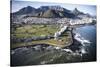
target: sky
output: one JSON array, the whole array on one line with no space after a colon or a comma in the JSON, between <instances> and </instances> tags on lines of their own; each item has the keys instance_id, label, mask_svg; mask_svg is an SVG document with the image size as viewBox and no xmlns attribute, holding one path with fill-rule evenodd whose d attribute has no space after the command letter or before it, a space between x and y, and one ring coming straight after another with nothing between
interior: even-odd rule
<instances>
[{"instance_id":1,"label":"sky","mask_svg":"<svg viewBox=\"0 0 100 67\"><path fill-rule=\"evenodd\" d=\"M58 5L65 8L70 10L74 10L76 8L80 11L86 13L88 13L94 16L95 14L96 16L96 6L94 5L87 5L73 4L61 3L57 3L43 2L30 1L18 0L12 0L11 8L12 8L11 12L15 12L24 7L31 6L37 8L39 8L41 6L49 6Z\"/></svg>"}]
</instances>

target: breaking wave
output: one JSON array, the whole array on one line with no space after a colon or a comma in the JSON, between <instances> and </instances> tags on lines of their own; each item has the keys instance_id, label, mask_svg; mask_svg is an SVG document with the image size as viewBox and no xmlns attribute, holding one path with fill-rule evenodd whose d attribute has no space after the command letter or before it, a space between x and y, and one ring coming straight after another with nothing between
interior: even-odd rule
<instances>
[{"instance_id":1,"label":"breaking wave","mask_svg":"<svg viewBox=\"0 0 100 67\"><path fill-rule=\"evenodd\" d=\"M88 40L84 38L78 33L77 32L74 38L81 43L80 50L81 53L83 54L88 53L87 48L85 47L90 46L91 42Z\"/></svg>"}]
</instances>

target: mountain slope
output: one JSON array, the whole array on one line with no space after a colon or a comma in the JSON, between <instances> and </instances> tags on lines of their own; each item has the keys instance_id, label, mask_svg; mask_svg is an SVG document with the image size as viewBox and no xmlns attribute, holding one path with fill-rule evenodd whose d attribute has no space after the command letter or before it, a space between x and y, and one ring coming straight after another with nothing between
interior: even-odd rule
<instances>
[{"instance_id":1,"label":"mountain slope","mask_svg":"<svg viewBox=\"0 0 100 67\"><path fill-rule=\"evenodd\" d=\"M73 14L77 16L78 15L83 14L85 13L81 12L76 8L73 10Z\"/></svg>"},{"instance_id":2,"label":"mountain slope","mask_svg":"<svg viewBox=\"0 0 100 67\"><path fill-rule=\"evenodd\" d=\"M26 6L28 7L25 7L16 12L12 13L12 14L14 17L17 16L21 15L19 16L24 15L26 16L29 17L31 16L34 17L49 18L76 18L80 15L87 15L85 14L84 13L80 11L76 8L72 11L59 6L42 6L36 9L36 8L30 6Z\"/></svg>"}]
</instances>

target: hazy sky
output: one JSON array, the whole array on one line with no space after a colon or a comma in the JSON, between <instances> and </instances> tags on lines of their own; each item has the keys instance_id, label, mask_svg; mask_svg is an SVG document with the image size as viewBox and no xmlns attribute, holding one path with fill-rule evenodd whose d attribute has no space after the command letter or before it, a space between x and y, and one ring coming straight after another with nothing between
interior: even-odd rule
<instances>
[{"instance_id":1,"label":"hazy sky","mask_svg":"<svg viewBox=\"0 0 100 67\"><path fill-rule=\"evenodd\" d=\"M74 8L76 8L81 11L85 13L88 13L92 15L96 15L96 6L94 5L82 5L74 4L60 3L55 3L43 2L29 1L13 0L12 1L12 12L15 12L24 7L31 6L37 8L39 8L41 6L47 6L58 5L65 8L70 10L74 10Z\"/></svg>"}]
</instances>

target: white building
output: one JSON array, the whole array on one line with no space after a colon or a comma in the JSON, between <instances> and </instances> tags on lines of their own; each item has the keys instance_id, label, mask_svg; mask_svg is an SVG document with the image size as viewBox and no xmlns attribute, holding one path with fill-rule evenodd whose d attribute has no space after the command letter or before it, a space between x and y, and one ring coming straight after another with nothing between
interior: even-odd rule
<instances>
[{"instance_id":1,"label":"white building","mask_svg":"<svg viewBox=\"0 0 100 67\"><path fill-rule=\"evenodd\" d=\"M67 28L67 26L63 26L65 27L61 28L61 30L56 32L54 35L54 39L58 39L58 38Z\"/></svg>"}]
</instances>

